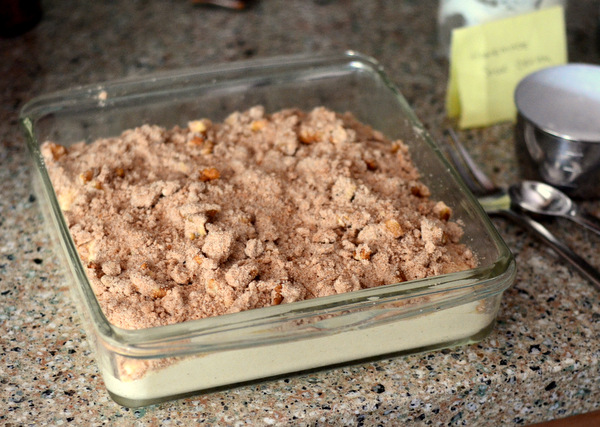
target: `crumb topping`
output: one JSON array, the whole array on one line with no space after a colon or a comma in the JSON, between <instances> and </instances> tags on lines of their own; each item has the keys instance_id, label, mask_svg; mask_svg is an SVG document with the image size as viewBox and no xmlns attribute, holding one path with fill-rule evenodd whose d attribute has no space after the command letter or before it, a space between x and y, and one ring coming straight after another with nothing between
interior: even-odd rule
<instances>
[{"instance_id":1,"label":"crumb topping","mask_svg":"<svg viewBox=\"0 0 600 427\"><path fill-rule=\"evenodd\" d=\"M321 107L308 112L288 108L268 115L260 105L243 112L234 112L219 124L203 118L169 129L147 124L124 132L120 136L64 147L50 141L42 145L42 153L72 236L103 311L111 323L126 329L145 328L352 291L473 268L478 263L470 249L459 242L463 229L451 220L452 210L442 201L430 200L430 191L421 181L403 141L390 141L379 132L357 121L351 114L339 114Z\"/></svg>"}]
</instances>

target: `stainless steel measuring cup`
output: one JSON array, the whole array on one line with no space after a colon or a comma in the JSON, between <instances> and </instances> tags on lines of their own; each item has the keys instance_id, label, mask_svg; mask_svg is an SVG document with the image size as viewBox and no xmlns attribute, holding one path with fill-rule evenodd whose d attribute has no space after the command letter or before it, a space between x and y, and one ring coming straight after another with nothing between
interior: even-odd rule
<instances>
[{"instance_id":1,"label":"stainless steel measuring cup","mask_svg":"<svg viewBox=\"0 0 600 427\"><path fill-rule=\"evenodd\" d=\"M543 69L531 74L523 79L518 85L515 91L515 101L518 111L517 124L515 128L516 151L523 177L527 179L542 180L560 189L571 196L579 198L600 198L600 66L587 64L569 64Z\"/></svg>"}]
</instances>

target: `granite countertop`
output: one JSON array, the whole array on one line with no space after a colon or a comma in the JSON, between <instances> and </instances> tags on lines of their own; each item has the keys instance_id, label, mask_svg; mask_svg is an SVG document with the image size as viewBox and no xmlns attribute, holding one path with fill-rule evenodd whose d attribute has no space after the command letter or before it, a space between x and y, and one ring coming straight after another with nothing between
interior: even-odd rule
<instances>
[{"instance_id":1,"label":"granite countertop","mask_svg":"<svg viewBox=\"0 0 600 427\"><path fill-rule=\"evenodd\" d=\"M448 63L436 55L436 0L378 1L374 2L331 0L256 1L244 12L195 6L189 1L166 2L158 0L108 2L43 2L44 16L38 27L22 36L0 40L0 190L0 321L2 326L0 376L0 423L8 425L128 425L185 425L199 420L211 425L394 425L411 422L429 425L524 425L600 409L600 293L526 232L498 218L493 221L518 260L518 274L515 284L505 292L496 327L489 337L477 344L424 354L390 358L254 384L133 410L116 405L108 396L50 244L30 182L31 175L17 119L19 108L36 95L77 85L162 70L282 54L357 50L379 59L435 139L448 124L444 111ZM469 149L496 181L504 184L517 179L510 122L482 129L459 132ZM600 63L596 35L598 7L595 1L578 0L567 13L570 61ZM599 238L559 220L545 222L591 263L600 267ZM600 215L600 202L585 202L587 208Z\"/></svg>"}]
</instances>

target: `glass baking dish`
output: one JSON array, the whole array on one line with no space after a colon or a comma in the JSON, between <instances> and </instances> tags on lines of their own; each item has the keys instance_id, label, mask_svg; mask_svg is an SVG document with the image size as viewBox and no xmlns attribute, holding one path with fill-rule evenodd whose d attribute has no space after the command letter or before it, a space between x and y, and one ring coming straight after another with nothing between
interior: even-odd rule
<instances>
[{"instance_id":1,"label":"glass baking dish","mask_svg":"<svg viewBox=\"0 0 600 427\"><path fill-rule=\"evenodd\" d=\"M32 175L51 232L64 259L73 294L111 398L124 406L141 406L225 386L384 355L414 353L477 342L491 332L503 291L513 283L516 269L513 256L475 199L457 178L408 105L374 59L353 52L327 56L290 56L177 71L83 87L43 96L29 102L22 110L21 121L35 171ZM148 123L169 127L200 118L223 120L229 113L261 104L268 112L293 107L308 110L321 105L339 112L351 111L357 118L394 139L401 139L410 147L411 155L434 199L442 200L453 209L453 218L464 225L463 241L478 256L479 266L475 269L423 279L171 325L139 330L123 330L109 323L100 309L77 253L40 153L40 144L48 140L64 145L118 135L124 130Z\"/></svg>"}]
</instances>

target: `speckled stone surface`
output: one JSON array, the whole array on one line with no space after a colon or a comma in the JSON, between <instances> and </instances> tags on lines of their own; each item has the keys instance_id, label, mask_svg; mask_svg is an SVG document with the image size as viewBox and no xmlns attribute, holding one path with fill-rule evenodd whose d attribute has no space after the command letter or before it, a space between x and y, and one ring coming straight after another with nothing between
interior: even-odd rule
<instances>
[{"instance_id":1,"label":"speckled stone surface","mask_svg":"<svg viewBox=\"0 0 600 427\"><path fill-rule=\"evenodd\" d=\"M435 0L373 1L322 0L258 1L244 12L193 6L190 1L165 2L161 0L115 1L107 2L43 2L45 17L33 31L13 39L0 39L0 291L0 425L188 425L193 422L224 425L523 425L600 409L600 293L525 232L499 219L493 221L516 256L519 270L516 284L505 293L495 331L480 344L425 354L388 359L269 381L134 410L117 405L108 397L44 227L36 198L30 187L30 172L17 119L18 111L26 101L40 94L81 84L181 67L300 52L328 52L355 49L379 59L434 137L439 138L448 123L443 114L448 63L436 57ZM484 129L461 132L461 136L478 161L502 185L518 178L512 148L512 124L501 124ZM595 32L599 6L596 1L577 0L570 10L568 22L570 61L600 62ZM599 238L562 221L544 221L592 264L600 267ZM600 202L586 202L586 207L600 215Z\"/></svg>"}]
</instances>

